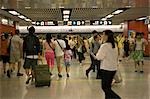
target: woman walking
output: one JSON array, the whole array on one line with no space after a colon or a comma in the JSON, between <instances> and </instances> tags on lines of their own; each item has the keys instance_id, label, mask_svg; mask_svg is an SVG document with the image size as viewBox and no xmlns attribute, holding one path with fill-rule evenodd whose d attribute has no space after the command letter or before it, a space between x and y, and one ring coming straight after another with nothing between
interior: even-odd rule
<instances>
[{"instance_id":1,"label":"woman walking","mask_svg":"<svg viewBox=\"0 0 150 99\"><path fill-rule=\"evenodd\" d=\"M54 67L54 59L55 55L54 52L55 46L52 40L52 38L51 34L48 33L46 36L46 41L44 43L45 54L45 58L49 67L50 73L51 77L52 76L52 72Z\"/></svg>"},{"instance_id":2,"label":"woman walking","mask_svg":"<svg viewBox=\"0 0 150 99\"><path fill-rule=\"evenodd\" d=\"M100 66L101 71L102 87L103 90L105 94L105 99L121 99L120 96L119 96L111 89L111 85L112 81L117 69L118 57L118 50L116 45L115 44L114 36L113 35L114 33L110 30L106 30L103 32L103 36L104 44L102 44L97 54L96 53L96 58L99 60L101 60L101 68Z\"/></svg>"}]
</instances>

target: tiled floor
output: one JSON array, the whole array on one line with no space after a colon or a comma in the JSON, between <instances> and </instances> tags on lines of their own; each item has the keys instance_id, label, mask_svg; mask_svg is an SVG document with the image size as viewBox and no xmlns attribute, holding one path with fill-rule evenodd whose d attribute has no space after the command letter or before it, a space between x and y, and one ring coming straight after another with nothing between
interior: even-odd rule
<instances>
[{"instance_id":1,"label":"tiled floor","mask_svg":"<svg viewBox=\"0 0 150 99\"><path fill-rule=\"evenodd\" d=\"M55 67L54 76L52 79L51 86L49 87L45 87L35 88L33 84L26 85L25 82L26 79L25 76L18 78L15 73L14 73L12 78L8 78L1 73L0 76L0 99L104 99L104 94L101 88L101 81L95 79L95 73L93 72L90 73L90 77L88 80L85 75L85 71L88 67L90 63L89 57L87 56L83 67L80 66L78 62L74 60L71 67L70 78L67 78L65 72L65 68L63 71L63 78L61 79L60 80L57 76L57 71ZM129 61L124 61L120 63L120 68L119 66L122 75L123 81L122 83L113 85L113 90L119 94L122 98L123 99L150 99L150 60L145 60L144 70L144 74L134 72L134 66L132 60L127 60ZM2 68L1 64L0 66L0 70ZM21 72L24 72L23 68Z\"/></svg>"}]
</instances>

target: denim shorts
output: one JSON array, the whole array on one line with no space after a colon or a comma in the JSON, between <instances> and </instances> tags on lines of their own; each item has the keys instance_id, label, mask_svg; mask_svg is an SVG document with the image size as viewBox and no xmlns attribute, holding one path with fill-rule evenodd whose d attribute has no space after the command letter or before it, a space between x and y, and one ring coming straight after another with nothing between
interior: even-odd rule
<instances>
[{"instance_id":1,"label":"denim shorts","mask_svg":"<svg viewBox=\"0 0 150 99\"><path fill-rule=\"evenodd\" d=\"M66 67L69 67L70 65L70 61L66 61L64 62Z\"/></svg>"}]
</instances>

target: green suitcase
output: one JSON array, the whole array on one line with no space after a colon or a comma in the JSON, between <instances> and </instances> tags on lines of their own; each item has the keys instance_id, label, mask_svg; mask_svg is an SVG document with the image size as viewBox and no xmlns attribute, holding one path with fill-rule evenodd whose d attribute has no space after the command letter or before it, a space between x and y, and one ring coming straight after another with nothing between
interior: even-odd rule
<instances>
[{"instance_id":1,"label":"green suitcase","mask_svg":"<svg viewBox=\"0 0 150 99\"><path fill-rule=\"evenodd\" d=\"M48 65L44 64L41 64L35 67L35 86L37 87L44 86L48 86L49 87L51 83L51 81L49 69Z\"/></svg>"}]
</instances>

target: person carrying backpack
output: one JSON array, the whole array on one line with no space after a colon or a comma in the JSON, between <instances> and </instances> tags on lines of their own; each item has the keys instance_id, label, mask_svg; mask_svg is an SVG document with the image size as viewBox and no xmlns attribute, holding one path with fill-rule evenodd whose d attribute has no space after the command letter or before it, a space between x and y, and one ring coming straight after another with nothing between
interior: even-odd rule
<instances>
[{"instance_id":1,"label":"person carrying backpack","mask_svg":"<svg viewBox=\"0 0 150 99\"><path fill-rule=\"evenodd\" d=\"M35 33L35 29L33 26L28 29L29 33L24 39L23 46L23 51L25 60L24 64L23 68L24 67L27 77L26 85L27 84L31 81L30 80L34 78L34 70L35 66L37 66L38 59L40 58L40 43L38 37L36 37L34 33ZM31 71L31 75L30 73Z\"/></svg>"}]
</instances>

